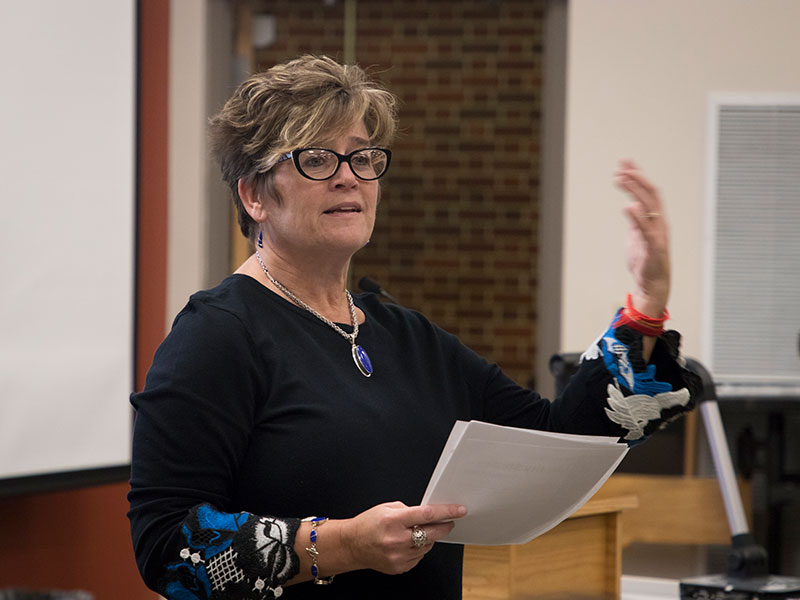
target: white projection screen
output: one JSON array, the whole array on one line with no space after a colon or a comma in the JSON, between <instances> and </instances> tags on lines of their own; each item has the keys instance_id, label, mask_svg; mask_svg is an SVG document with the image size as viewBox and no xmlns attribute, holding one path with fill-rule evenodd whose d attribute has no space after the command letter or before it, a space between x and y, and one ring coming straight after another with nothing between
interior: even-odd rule
<instances>
[{"instance_id":1,"label":"white projection screen","mask_svg":"<svg viewBox=\"0 0 800 600\"><path fill-rule=\"evenodd\" d=\"M133 386L135 265L136 33L136 0L27 0L0 2L0 196L3 205L0 223L0 462L0 491L11 480L129 466L131 411L127 398Z\"/></svg>"}]
</instances>

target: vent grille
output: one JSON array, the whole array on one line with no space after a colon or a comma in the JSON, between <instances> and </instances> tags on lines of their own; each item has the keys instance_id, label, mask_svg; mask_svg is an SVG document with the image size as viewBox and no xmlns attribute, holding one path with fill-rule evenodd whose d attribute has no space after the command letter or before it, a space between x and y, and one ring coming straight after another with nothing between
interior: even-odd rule
<instances>
[{"instance_id":1,"label":"vent grille","mask_svg":"<svg viewBox=\"0 0 800 600\"><path fill-rule=\"evenodd\" d=\"M800 386L800 350L798 346L800 331L800 103L793 105L720 105L717 112L716 193L713 212L714 238L711 363L716 381L727 383L743 382Z\"/></svg>"}]
</instances>

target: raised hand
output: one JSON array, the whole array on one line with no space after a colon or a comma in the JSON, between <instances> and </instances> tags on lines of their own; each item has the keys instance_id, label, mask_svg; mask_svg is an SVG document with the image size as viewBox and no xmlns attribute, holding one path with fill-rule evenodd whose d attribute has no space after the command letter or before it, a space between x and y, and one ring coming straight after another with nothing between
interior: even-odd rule
<instances>
[{"instance_id":1,"label":"raised hand","mask_svg":"<svg viewBox=\"0 0 800 600\"><path fill-rule=\"evenodd\" d=\"M616 185L629 194L632 201L625 209L630 225L627 246L627 264L637 287L632 293L632 303L634 308L645 315L659 319L665 311L670 291L671 275L669 252L669 233L662 203L658 190L641 172L637 165L629 160L622 160L615 174Z\"/></svg>"}]
</instances>

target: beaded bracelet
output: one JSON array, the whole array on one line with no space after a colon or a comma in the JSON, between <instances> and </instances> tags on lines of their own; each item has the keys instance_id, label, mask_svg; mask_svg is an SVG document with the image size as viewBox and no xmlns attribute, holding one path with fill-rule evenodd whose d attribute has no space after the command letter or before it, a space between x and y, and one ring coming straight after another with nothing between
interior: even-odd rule
<instances>
[{"instance_id":1,"label":"beaded bracelet","mask_svg":"<svg viewBox=\"0 0 800 600\"><path fill-rule=\"evenodd\" d=\"M334 575L324 578L319 577L318 561L319 553L316 547L317 537L317 527L320 526L329 519L326 517L309 517L302 519L302 521L311 523L310 542L310 547L307 547L306 550L312 562L311 573L314 578L315 585L328 585L333 581Z\"/></svg>"},{"instance_id":2,"label":"beaded bracelet","mask_svg":"<svg viewBox=\"0 0 800 600\"><path fill-rule=\"evenodd\" d=\"M623 325L627 325L632 329L644 335L658 337L664 332L664 323L669 317L669 312L665 309L663 316L660 318L655 318L649 317L638 311L632 305L632 295L628 294L626 298L626 304L625 309L621 310L617 318L612 326L615 328Z\"/></svg>"}]
</instances>

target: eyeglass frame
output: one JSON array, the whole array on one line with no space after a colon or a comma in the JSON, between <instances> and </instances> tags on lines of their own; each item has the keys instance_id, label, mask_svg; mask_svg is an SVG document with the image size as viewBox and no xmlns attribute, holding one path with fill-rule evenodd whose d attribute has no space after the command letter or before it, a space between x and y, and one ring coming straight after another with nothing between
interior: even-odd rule
<instances>
[{"instance_id":1,"label":"eyeglass frame","mask_svg":"<svg viewBox=\"0 0 800 600\"><path fill-rule=\"evenodd\" d=\"M303 147L281 155L278 159L275 164L276 165L287 160L292 159L294 165L298 173L310 180L315 181L325 181L334 177L344 161L347 163L355 177L363 181L375 181L383 177L388 171L390 165L392 153L390 149L379 147L366 147L357 149L346 155L340 154L328 148L316 147ZM338 162L332 174L327 177L320 179L314 178L305 173L299 163L299 154L307 150L320 150L329 152L337 157ZM357 174L350 161L354 155L365 150L379 150L385 153L386 157L386 164L384 170L378 177L372 178L364 178Z\"/></svg>"}]
</instances>

